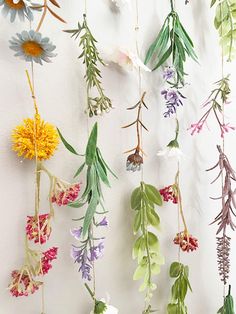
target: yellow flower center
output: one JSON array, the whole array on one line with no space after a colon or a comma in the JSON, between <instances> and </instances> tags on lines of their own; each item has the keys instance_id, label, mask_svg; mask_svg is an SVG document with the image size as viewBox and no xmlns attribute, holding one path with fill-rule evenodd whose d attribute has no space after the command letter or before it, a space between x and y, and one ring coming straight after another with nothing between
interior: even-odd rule
<instances>
[{"instance_id":1,"label":"yellow flower center","mask_svg":"<svg viewBox=\"0 0 236 314\"><path fill-rule=\"evenodd\" d=\"M39 57L43 53L43 49L40 44L34 41L27 41L23 43L22 46L24 53L27 55L35 57Z\"/></svg>"},{"instance_id":2,"label":"yellow flower center","mask_svg":"<svg viewBox=\"0 0 236 314\"><path fill-rule=\"evenodd\" d=\"M17 3L14 3L13 0L5 0L5 3L11 8L16 10L20 10L24 8L25 4L24 4L23 0L21 0Z\"/></svg>"}]
</instances>

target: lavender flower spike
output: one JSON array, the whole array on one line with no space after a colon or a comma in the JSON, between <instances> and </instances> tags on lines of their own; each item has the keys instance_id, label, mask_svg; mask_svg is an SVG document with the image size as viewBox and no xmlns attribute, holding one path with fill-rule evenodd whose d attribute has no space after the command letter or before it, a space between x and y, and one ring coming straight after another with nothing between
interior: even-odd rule
<instances>
[{"instance_id":1,"label":"lavender flower spike","mask_svg":"<svg viewBox=\"0 0 236 314\"><path fill-rule=\"evenodd\" d=\"M75 228L70 231L71 235L77 240L79 240L81 236L83 228L81 227L77 228Z\"/></svg>"}]
</instances>

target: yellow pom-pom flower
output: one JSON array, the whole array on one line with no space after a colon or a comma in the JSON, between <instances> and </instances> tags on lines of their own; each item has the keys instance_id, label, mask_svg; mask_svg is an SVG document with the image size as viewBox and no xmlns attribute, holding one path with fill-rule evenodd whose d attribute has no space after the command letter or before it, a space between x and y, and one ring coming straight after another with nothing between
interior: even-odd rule
<instances>
[{"instance_id":1,"label":"yellow pom-pom flower","mask_svg":"<svg viewBox=\"0 0 236 314\"><path fill-rule=\"evenodd\" d=\"M38 160L45 160L50 158L54 153L57 148L59 141L59 136L55 127L48 123L41 120L40 115L36 114L34 119L28 118L23 120L23 124L19 125L13 130L12 137L13 144L12 149L18 153L18 156L22 156L28 159L32 159L37 157Z\"/></svg>"}]
</instances>

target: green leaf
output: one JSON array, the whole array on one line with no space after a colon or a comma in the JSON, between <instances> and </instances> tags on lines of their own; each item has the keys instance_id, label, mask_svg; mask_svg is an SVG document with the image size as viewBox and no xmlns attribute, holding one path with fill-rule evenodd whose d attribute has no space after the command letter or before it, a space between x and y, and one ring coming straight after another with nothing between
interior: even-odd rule
<instances>
[{"instance_id":1,"label":"green leaf","mask_svg":"<svg viewBox=\"0 0 236 314\"><path fill-rule=\"evenodd\" d=\"M183 264L182 264L178 262L173 262L170 267L170 271L169 273L171 278L175 278L179 277L181 272L183 268Z\"/></svg>"},{"instance_id":2,"label":"green leaf","mask_svg":"<svg viewBox=\"0 0 236 314\"><path fill-rule=\"evenodd\" d=\"M134 222L134 226L133 229L135 235L138 231L141 225L141 213L142 212L138 211L135 216Z\"/></svg>"},{"instance_id":3,"label":"green leaf","mask_svg":"<svg viewBox=\"0 0 236 314\"><path fill-rule=\"evenodd\" d=\"M154 233L150 232L148 232L147 235L149 249L150 251L154 251L154 252L159 250L159 241L157 237Z\"/></svg>"},{"instance_id":4,"label":"green leaf","mask_svg":"<svg viewBox=\"0 0 236 314\"><path fill-rule=\"evenodd\" d=\"M212 0L210 6L211 7L213 7L216 2L216 0Z\"/></svg>"},{"instance_id":5,"label":"green leaf","mask_svg":"<svg viewBox=\"0 0 236 314\"><path fill-rule=\"evenodd\" d=\"M84 169L85 163L85 161L79 168L75 174L74 177L75 179L78 175L79 177L79 175L82 171Z\"/></svg>"},{"instance_id":6,"label":"green leaf","mask_svg":"<svg viewBox=\"0 0 236 314\"><path fill-rule=\"evenodd\" d=\"M96 211L97 206L99 202L98 193L97 195L96 189L93 194L90 202L85 215L83 226L83 237L85 237L92 222L92 220Z\"/></svg>"},{"instance_id":7,"label":"green leaf","mask_svg":"<svg viewBox=\"0 0 236 314\"><path fill-rule=\"evenodd\" d=\"M148 50L144 63L145 64L147 64L153 56L156 52L157 54L158 47L159 49L162 44L163 46L163 42L168 42L169 34L169 26L168 24L165 28L166 22L168 20L166 20L163 25L157 37L154 42L153 42Z\"/></svg>"},{"instance_id":8,"label":"green leaf","mask_svg":"<svg viewBox=\"0 0 236 314\"><path fill-rule=\"evenodd\" d=\"M146 212L147 216L147 221L148 219L149 224L158 229L159 229L160 225L160 219L156 212L153 210L148 208Z\"/></svg>"},{"instance_id":9,"label":"green leaf","mask_svg":"<svg viewBox=\"0 0 236 314\"><path fill-rule=\"evenodd\" d=\"M97 153L98 159L99 159L102 164L103 162L103 164L110 173L117 179L119 178L115 175L115 174L110 168L105 161L102 156L100 149L97 147Z\"/></svg>"},{"instance_id":10,"label":"green leaf","mask_svg":"<svg viewBox=\"0 0 236 314\"><path fill-rule=\"evenodd\" d=\"M145 184L145 192L149 200L159 206L163 205L162 204L162 198L159 191L153 186L148 184Z\"/></svg>"},{"instance_id":11,"label":"green leaf","mask_svg":"<svg viewBox=\"0 0 236 314\"><path fill-rule=\"evenodd\" d=\"M107 174L104 170L104 169L98 161L96 160L95 164L96 166L96 170L99 177L101 179L103 183L109 187L111 187L111 186L108 179Z\"/></svg>"},{"instance_id":12,"label":"green leaf","mask_svg":"<svg viewBox=\"0 0 236 314\"><path fill-rule=\"evenodd\" d=\"M69 203L68 206L74 208L80 208L84 206L85 204L85 203L78 200L77 201Z\"/></svg>"},{"instance_id":13,"label":"green leaf","mask_svg":"<svg viewBox=\"0 0 236 314\"><path fill-rule=\"evenodd\" d=\"M159 61L153 69L153 71L160 67L160 66L164 64L171 54L172 52L172 47L170 46L166 52L165 50L165 52L162 57L161 57Z\"/></svg>"},{"instance_id":14,"label":"green leaf","mask_svg":"<svg viewBox=\"0 0 236 314\"><path fill-rule=\"evenodd\" d=\"M136 209L140 206L141 200L141 191L140 187L138 187L132 192L131 199L131 207L132 209Z\"/></svg>"},{"instance_id":15,"label":"green leaf","mask_svg":"<svg viewBox=\"0 0 236 314\"><path fill-rule=\"evenodd\" d=\"M147 272L147 265L139 265L135 271L134 275L133 276L133 280L138 280L145 276L146 270Z\"/></svg>"},{"instance_id":16,"label":"green leaf","mask_svg":"<svg viewBox=\"0 0 236 314\"><path fill-rule=\"evenodd\" d=\"M57 130L62 142L67 149L72 153L76 155L79 155L76 151L65 139L62 135L59 129L57 127Z\"/></svg>"},{"instance_id":17,"label":"green leaf","mask_svg":"<svg viewBox=\"0 0 236 314\"><path fill-rule=\"evenodd\" d=\"M97 133L98 131L97 122L96 122L93 127L92 131L91 131L90 135L86 149L86 164L90 166L94 163L95 158L96 154L97 142Z\"/></svg>"}]
</instances>

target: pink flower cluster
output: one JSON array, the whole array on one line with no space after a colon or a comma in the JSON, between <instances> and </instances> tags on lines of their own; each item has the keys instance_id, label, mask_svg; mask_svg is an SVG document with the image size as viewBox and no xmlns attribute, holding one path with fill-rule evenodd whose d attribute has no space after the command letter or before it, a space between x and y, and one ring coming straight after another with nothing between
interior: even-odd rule
<instances>
[{"instance_id":1,"label":"pink flower cluster","mask_svg":"<svg viewBox=\"0 0 236 314\"><path fill-rule=\"evenodd\" d=\"M43 275L47 274L48 272L52 267L52 266L51 262L56 259L57 259L58 248L57 247L53 247L51 248L45 252L43 252L43 256L41 260L42 264L42 270L41 270Z\"/></svg>"},{"instance_id":2,"label":"pink flower cluster","mask_svg":"<svg viewBox=\"0 0 236 314\"><path fill-rule=\"evenodd\" d=\"M180 247L184 252L188 252L196 250L198 247L198 240L191 235L184 231L179 233L178 233L174 239L174 243L180 246Z\"/></svg>"},{"instance_id":3,"label":"pink flower cluster","mask_svg":"<svg viewBox=\"0 0 236 314\"><path fill-rule=\"evenodd\" d=\"M28 220L27 219L26 233L29 240L33 240L35 244L36 243L44 244L49 238L51 233L50 220L50 215L48 214L41 214L43 215L35 216L27 216Z\"/></svg>"},{"instance_id":4,"label":"pink flower cluster","mask_svg":"<svg viewBox=\"0 0 236 314\"><path fill-rule=\"evenodd\" d=\"M175 186L176 185L170 185L164 188L159 190L159 191L162 196L164 201L167 202L171 201L172 203L176 204L178 203L178 199L177 190Z\"/></svg>"},{"instance_id":5,"label":"pink flower cluster","mask_svg":"<svg viewBox=\"0 0 236 314\"><path fill-rule=\"evenodd\" d=\"M23 271L23 272L18 270L14 270L11 275L12 277L12 282L10 285L10 291L11 295L16 297L23 296L27 296L30 294L34 294L39 288L39 287L42 283L38 281L34 281L31 277L27 271Z\"/></svg>"},{"instance_id":6,"label":"pink flower cluster","mask_svg":"<svg viewBox=\"0 0 236 314\"><path fill-rule=\"evenodd\" d=\"M51 198L52 203L56 203L57 205L62 206L67 205L67 204L76 200L78 196L80 189L80 185L78 182L77 184L69 185L66 187L62 188L62 186L58 184L57 183L55 191L53 194L52 199Z\"/></svg>"}]
</instances>

